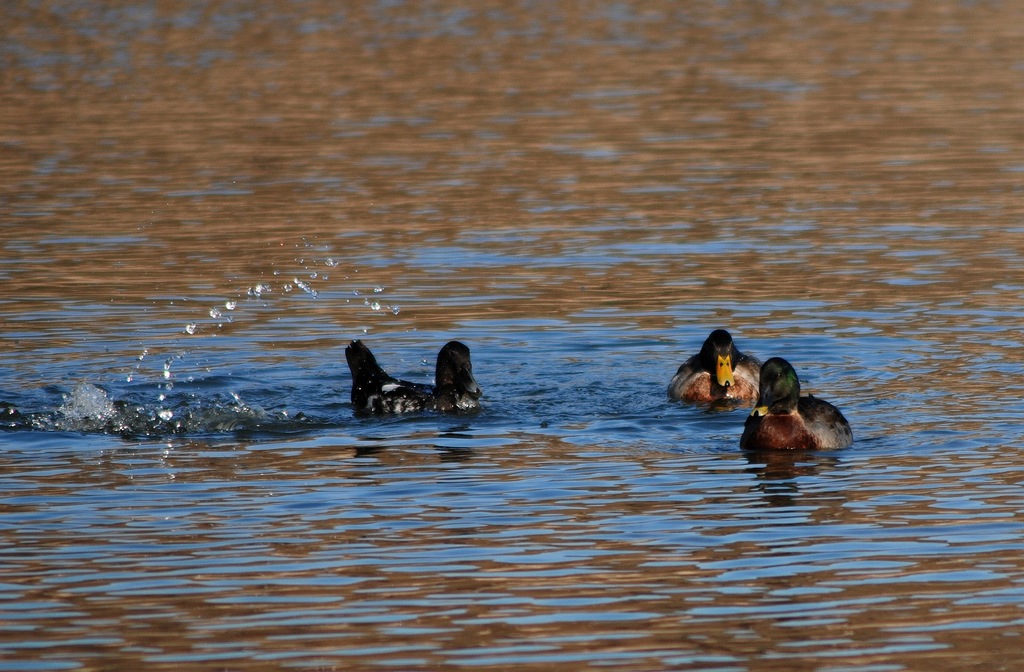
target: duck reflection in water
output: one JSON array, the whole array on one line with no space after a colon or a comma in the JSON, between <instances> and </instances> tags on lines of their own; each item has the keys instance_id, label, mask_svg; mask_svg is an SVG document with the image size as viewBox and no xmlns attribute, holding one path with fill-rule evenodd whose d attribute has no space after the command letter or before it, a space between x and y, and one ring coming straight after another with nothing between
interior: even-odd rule
<instances>
[{"instance_id":1,"label":"duck reflection in water","mask_svg":"<svg viewBox=\"0 0 1024 672\"><path fill-rule=\"evenodd\" d=\"M837 453L795 450L760 450L743 452L749 466L745 471L757 477L757 484L752 489L760 492L763 496L766 504L772 507L788 507L809 499L818 500L822 498L800 492L800 479L817 476L820 472L832 470L840 463ZM829 493L823 498L831 500L835 498L835 493Z\"/></svg>"}]
</instances>

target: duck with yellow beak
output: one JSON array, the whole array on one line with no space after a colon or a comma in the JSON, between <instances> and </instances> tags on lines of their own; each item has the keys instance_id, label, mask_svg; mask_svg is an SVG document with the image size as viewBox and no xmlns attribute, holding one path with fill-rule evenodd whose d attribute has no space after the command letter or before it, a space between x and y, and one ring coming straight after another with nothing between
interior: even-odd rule
<instances>
[{"instance_id":1,"label":"duck with yellow beak","mask_svg":"<svg viewBox=\"0 0 1024 672\"><path fill-rule=\"evenodd\" d=\"M668 387L668 396L672 399L702 403L723 401L753 402L758 398L760 361L739 351L729 332L723 329L717 329L708 336L699 352L688 359L680 366Z\"/></svg>"}]
</instances>

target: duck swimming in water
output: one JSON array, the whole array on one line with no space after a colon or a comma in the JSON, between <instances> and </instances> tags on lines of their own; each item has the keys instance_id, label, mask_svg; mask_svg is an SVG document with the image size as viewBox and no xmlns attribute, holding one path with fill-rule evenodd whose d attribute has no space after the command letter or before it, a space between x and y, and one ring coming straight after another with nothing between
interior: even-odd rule
<instances>
[{"instance_id":1,"label":"duck swimming in water","mask_svg":"<svg viewBox=\"0 0 1024 672\"><path fill-rule=\"evenodd\" d=\"M359 340L354 340L346 349L346 358L353 377L351 401L358 414L393 414L426 410L435 410L446 413L477 409L482 392L473 375L469 348L458 341L450 341L438 353L435 374L435 386L398 380L387 374L378 364L374 356L367 346Z\"/></svg>"},{"instance_id":2,"label":"duck swimming in water","mask_svg":"<svg viewBox=\"0 0 1024 672\"><path fill-rule=\"evenodd\" d=\"M673 399L695 402L710 402L726 400L755 401L758 396L760 361L739 351L728 331L718 328L708 336L699 352L688 359L679 367L668 387L668 396Z\"/></svg>"},{"instance_id":3,"label":"duck swimming in water","mask_svg":"<svg viewBox=\"0 0 1024 672\"><path fill-rule=\"evenodd\" d=\"M843 448L852 444L853 438L849 423L838 409L830 403L812 396L800 396L800 384L795 370L786 359L774 357L764 363L760 371L759 398L754 409L746 420L740 442L741 449L752 450L776 450L780 449L815 450Z\"/></svg>"}]
</instances>

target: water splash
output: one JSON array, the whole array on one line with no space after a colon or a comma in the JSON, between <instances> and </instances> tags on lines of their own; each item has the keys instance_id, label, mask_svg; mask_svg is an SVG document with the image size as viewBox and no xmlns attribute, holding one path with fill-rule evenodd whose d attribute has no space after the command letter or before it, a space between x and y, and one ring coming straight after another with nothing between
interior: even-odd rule
<instances>
[{"instance_id":1,"label":"water splash","mask_svg":"<svg viewBox=\"0 0 1024 672\"><path fill-rule=\"evenodd\" d=\"M26 412L16 421L11 421L11 428L113 433L134 436L155 436L232 431L257 431L270 425L277 431L301 431L318 421L283 410L268 411L247 403L238 397L211 399L192 385L197 379L181 368L186 353L147 347L135 352L119 378L134 386L119 391L131 400L122 401L94 384L84 383L66 394L59 408ZM233 322L239 311L258 310L260 306L246 304L247 300L285 299L300 290L315 299L319 298L328 278L325 270L341 267L342 260L309 253L297 259L301 268L273 269L258 282L238 286L233 296L229 294L208 303L183 323L182 331L187 336L213 335ZM358 267L344 273L345 287L333 288L363 299L363 305L376 313L388 312L398 316L401 307L387 302L388 290L382 282L368 282L357 289L347 282L350 274L357 279ZM155 357L158 361L150 367L148 360Z\"/></svg>"},{"instance_id":2,"label":"water splash","mask_svg":"<svg viewBox=\"0 0 1024 672\"><path fill-rule=\"evenodd\" d=\"M23 427L47 431L94 432L117 434L153 434L160 421L140 405L112 400L104 390L93 384L86 382L79 382L69 393L65 394L63 404L53 412L28 414L29 422Z\"/></svg>"},{"instance_id":3,"label":"water splash","mask_svg":"<svg viewBox=\"0 0 1024 672\"><path fill-rule=\"evenodd\" d=\"M104 422L113 416L116 412L115 407L104 390L90 383L80 382L72 390L70 394L64 395L64 403L57 411L67 422L78 423L87 420L92 420Z\"/></svg>"},{"instance_id":4,"label":"water splash","mask_svg":"<svg viewBox=\"0 0 1024 672\"><path fill-rule=\"evenodd\" d=\"M317 423L302 414L293 414L283 409L268 411L258 405L244 401L236 392L226 397L199 398L192 394L177 395L175 400L161 393L157 404L141 403L112 399L108 392L91 383L81 382L64 395L62 405L55 410L23 414L8 405L6 414L0 414L0 421L6 429L114 434L129 437L158 437L189 434L209 434L244 431L266 431L289 432L304 431Z\"/></svg>"}]
</instances>

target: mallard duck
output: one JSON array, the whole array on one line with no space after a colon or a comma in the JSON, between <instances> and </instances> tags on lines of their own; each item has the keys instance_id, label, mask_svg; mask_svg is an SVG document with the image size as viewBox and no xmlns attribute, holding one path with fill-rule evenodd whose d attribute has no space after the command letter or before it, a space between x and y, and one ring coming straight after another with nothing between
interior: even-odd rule
<instances>
[{"instance_id":1,"label":"mallard duck","mask_svg":"<svg viewBox=\"0 0 1024 672\"><path fill-rule=\"evenodd\" d=\"M746 420L740 442L740 448L750 450L769 450L782 449L813 450L842 448L851 445L853 438L849 423L838 409L830 403L812 396L800 396L800 384L795 370L785 359L774 357L763 363L760 372L759 397L755 407Z\"/></svg>"},{"instance_id":2,"label":"mallard duck","mask_svg":"<svg viewBox=\"0 0 1024 672\"><path fill-rule=\"evenodd\" d=\"M351 400L357 414L393 414L426 410L435 410L447 413L479 408L478 400L483 394L473 375L469 348L458 341L450 341L438 353L435 374L435 386L398 380L387 374L378 364L374 356L367 346L359 340L354 340L346 349L346 358L353 377Z\"/></svg>"},{"instance_id":3,"label":"mallard duck","mask_svg":"<svg viewBox=\"0 0 1024 672\"><path fill-rule=\"evenodd\" d=\"M700 352L692 356L678 368L668 387L668 396L673 399L697 402L709 402L725 400L752 401L757 400L760 360L738 351L729 332L718 328L710 334L704 342Z\"/></svg>"}]
</instances>

